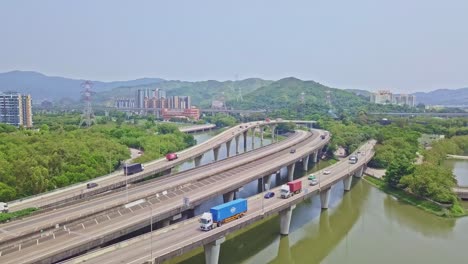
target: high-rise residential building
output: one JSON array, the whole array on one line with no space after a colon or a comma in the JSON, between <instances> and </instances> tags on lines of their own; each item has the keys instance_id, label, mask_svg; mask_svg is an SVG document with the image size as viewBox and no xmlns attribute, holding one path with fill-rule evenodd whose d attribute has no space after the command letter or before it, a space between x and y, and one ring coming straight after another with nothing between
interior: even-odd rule
<instances>
[{"instance_id":1,"label":"high-rise residential building","mask_svg":"<svg viewBox=\"0 0 468 264\"><path fill-rule=\"evenodd\" d=\"M370 102L378 104L387 104L406 105L412 107L416 105L415 95L405 94L393 94L389 91L385 90L381 90L374 93L372 93L370 97Z\"/></svg>"},{"instance_id":2,"label":"high-rise residential building","mask_svg":"<svg viewBox=\"0 0 468 264\"><path fill-rule=\"evenodd\" d=\"M9 92L7 93L0 93L0 123L4 123L12 125L17 127L22 126L29 128L33 127L32 114L32 103L30 95L22 95L18 93L14 92Z\"/></svg>"}]
</instances>

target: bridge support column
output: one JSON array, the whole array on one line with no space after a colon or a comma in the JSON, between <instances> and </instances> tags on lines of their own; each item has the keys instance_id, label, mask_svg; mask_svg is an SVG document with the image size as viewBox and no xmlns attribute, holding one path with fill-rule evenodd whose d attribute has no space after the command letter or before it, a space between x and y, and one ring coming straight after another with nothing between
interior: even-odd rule
<instances>
[{"instance_id":1,"label":"bridge support column","mask_svg":"<svg viewBox=\"0 0 468 264\"><path fill-rule=\"evenodd\" d=\"M257 190L258 188L258 193L260 193L264 191L268 191L269 190L271 185L271 181L272 175L268 175L258 179L258 185ZM265 184L268 184L266 187Z\"/></svg>"},{"instance_id":2,"label":"bridge support column","mask_svg":"<svg viewBox=\"0 0 468 264\"><path fill-rule=\"evenodd\" d=\"M321 205L322 209L328 209L330 196L331 190L331 188L328 188L328 189L320 191L320 195Z\"/></svg>"},{"instance_id":3,"label":"bridge support column","mask_svg":"<svg viewBox=\"0 0 468 264\"><path fill-rule=\"evenodd\" d=\"M364 166L363 166L356 172L354 173L355 177L361 178L363 174L364 170Z\"/></svg>"},{"instance_id":4,"label":"bridge support column","mask_svg":"<svg viewBox=\"0 0 468 264\"><path fill-rule=\"evenodd\" d=\"M223 199L224 203L230 202L230 201L234 200L235 196L235 192L237 191L231 191L225 194L223 194Z\"/></svg>"},{"instance_id":5,"label":"bridge support column","mask_svg":"<svg viewBox=\"0 0 468 264\"><path fill-rule=\"evenodd\" d=\"M264 130L263 132L263 127L259 127L260 131L260 140L261 146L263 146L263 142L264 138L263 134Z\"/></svg>"},{"instance_id":6,"label":"bridge support column","mask_svg":"<svg viewBox=\"0 0 468 264\"><path fill-rule=\"evenodd\" d=\"M288 235L289 233L291 219L292 215L292 211L296 206L297 205L292 205L292 206L279 212L280 218L280 234L283 235Z\"/></svg>"},{"instance_id":7,"label":"bridge support column","mask_svg":"<svg viewBox=\"0 0 468 264\"><path fill-rule=\"evenodd\" d=\"M208 264L218 264L220 251L220 245L225 241L225 237L224 236L216 240L205 245L204 244L205 259L205 263Z\"/></svg>"},{"instance_id":8,"label":"bridge support column","mask_svg":"<svg viewBox=\"0 0 468 264\"><path fill-rule=\"evenodd\" d=\"M201 164L201 160L203 156L203 153L202 155L195 157L194 160L195 167L199 167Z\"/></svg>"},{"instance_id":9,"label":"bridge support column","mask_svg":"<svg viewBox=\"0 0 468 264\"><path fill-rule=\"evenodd\" d=\"M217 161L218 161L219 155L220 146L213 148L214 154L214 160Z\"/></svg>"},{"instance_id":10,"label":"bridge support column","mask_svg":"<svg viewBox=\"0 0 468 264\"><path fill-rule=\"evenodd\" d=\"M252 131L251 139L252 141L252 150L256 149L255 148L255 127L252 127L251 131Z\"/></svg>"},{"instance_id":11,"label":"bridge support column","mask_svg":"<svg viewBox=\"0 0 468 264\"><path fill-rule=\"evenodd\" d=\"M310 156L308 155L304 157L303 160L303 170L306 171L307 171L308 167L309 159Z\"/></svg>"},{"instance_id":12,"label":"bridge support column","mask_svg":"<svg viewBox=\"0 0 468 264\"><path fill-rule=\"evenodd\" d=\"M279 169L276 173L276 184L278 187L281 180L281 174Z\"/></svg>"},{"instance_id":13,"label":"bridge support column","mask_svg":"<svg viewBox=\"0 0 468 264\"><path fill-rule=\"evenodd\" d=\"M288 174L288 182L291 181L293 181L293 177L295 168L295 163L291 164L287 166Z\"/></svg>"},{"instance_id":14,"label":"bridge support column","mask_svg":"<svg viewBox=\"0 0 468 264\"><path fill-rule=\"evenodd\" d=\"M276 136L275 135L276 125L272 125L271 127L272 133L272 144L274 141Z\"/></svg>"},{"instance_id":15,"label":"bridge support column","mask_svg":"<svg viewBox=\"0 0 468 264\"><path fill-rule=\"evenodd\" d=\"M227 155L225 156L230 157L230 150L231 144L231 140L230 140L226 142Z\"/></svg>"},{"instance_id":16,"label":"bridge support column","mask_svg":"<svg viewBox=\"0 0 468 264\"><path fill-rule=\"evenodd\" d=\"M238 135L235 137L236 149L236 154L239 154L239 145L240 135Z\"/></svg>"},{"instance_id":17,"label":"bridge support column","mask_svg":"<svg viewBox=\"0 0 468 264\"><path fill-rule=\"evenodd\" d=\"M170 219L165 219L161 221L161 225L163 228L169 226L170 224Z\"/></svg>"},{"instance_id":18,"label":"bridge support column","mask_svg":"<svg viewBox=\"0 0 468 264\"><path fill-rule=\"evenodd\" d=\"M316 163L318 162L318 156L319 150L318 150L314 152L313 155L313 162Z\"/></svg>"},{"instance_id":19,"label":"bridge support column","mask_svg":"<svg viewBox=\"0 0 468 264\"><path fill-rule=\"evenodd\" d=\"M247 150L247 138L248 130L247 130L243 132L243 136L244 142L243 141L244 145L243 143L244 147L244 152L248 151Z\"/></svg>"},{"instance_id":20,"label":"bridge support column","mask_svg":"<svg viewBox=\"0 0 468 264\"><path fill-rule=\"evenodd\" d=\"M352 182L352 177L353 179L352 175L351 175L347 176L347 177L343 179L344 186L344 190L346 191L350 191Z\"/></svg>"}]
</instances>

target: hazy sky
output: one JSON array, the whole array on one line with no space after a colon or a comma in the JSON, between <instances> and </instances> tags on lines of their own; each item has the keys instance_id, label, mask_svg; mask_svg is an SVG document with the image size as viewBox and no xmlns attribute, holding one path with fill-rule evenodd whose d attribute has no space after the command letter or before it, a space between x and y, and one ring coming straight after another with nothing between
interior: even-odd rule
<instances>
[{"instance_id":1,"label":"hazy sky","mask_svg":"<svg viewBox=\"0 0 468 264\"><path fill-rule=\"evenodd\" d=\"M251 0L219 1L180 1L176 0L158 1L93 1L42 1L2 0L0 4L0 72L15 70L34 70L48 75L97 80L124 80L145 77L158 77L168 79L195 80L215 79L220 80L255 77L275 80L290 76L317 81L337 88L388 89L400 92L424 91L442 88L455 88L468 87L468 0L350 0L258 1Z\"/></svg>"}]
</instances>

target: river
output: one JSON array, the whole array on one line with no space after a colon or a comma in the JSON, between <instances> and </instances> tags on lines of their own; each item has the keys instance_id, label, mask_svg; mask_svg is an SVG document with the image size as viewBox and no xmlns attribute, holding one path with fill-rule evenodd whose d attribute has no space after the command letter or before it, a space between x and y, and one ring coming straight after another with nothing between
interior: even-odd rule
<instances>
[{"instance_id":1,"label":"river","mask_svg":"<svg viewBox=\"0 0 468 264\"><path fill-rule=\"evenodd\" d=\"M262 263L389 263L466 263L468 256L464 251L468 243L468 218L454 219L446 219L434 216L414 207L401 203L391 196L384 193L362 180L355 179L350 192L344 193L341 182L332 187L330 209L321 212L319 195L317 195L298 205L293 212L290 235L283 237L279 235L279 218L276 216L231 235L221 246L220 264L239 263L253 264ZM172 263L205 263L202 247L168 262ZM454 172L457 176L468 175L468 160L461 164L454 162ZM256 192L256 181L245 187L243 191L239 192L239 197L246 197ZM196 213L201 213L213 204L223 203L221 197L203 205ZM285 180L285 171L283 171L279 184ZM305 173L298 172L294 177L299 177ZM312 167L309 172L317 169Z\"/></svg>"}]
</instances>

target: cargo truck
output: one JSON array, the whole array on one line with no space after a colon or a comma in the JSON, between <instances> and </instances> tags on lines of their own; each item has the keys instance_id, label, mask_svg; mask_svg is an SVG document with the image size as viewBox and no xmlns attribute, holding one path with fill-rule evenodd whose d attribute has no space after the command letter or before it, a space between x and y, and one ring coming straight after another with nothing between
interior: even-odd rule
<instances>
[{"instance_id":1,"label":"cargo truck","mask_svg":"<svg viewBox=\"0 0 468 264\"><path fill-rule=\"evenodd\" d=\"M0 212L3 213L8 213L9 209L8 208L8 204L3 202L0 202Z\"/></svg>"},{"instance_id":2,"label":"cargo truck","mask_svg":"<svg viewBox=\"0 0 468 264\"><path fill-rule=\"evenodd\" d=\"M242 217L246 213L247 209L247 199L237 199L230 202L225 203L211 208L210 212L206 212L202 214L201 218L199 219L200 225L201 230L206 231L213 229L216 227L220 227L221 225Z\"/></svg>"},{"instance_id":3,"label":"cargo truck","mask_svg":"<svg viewBox=\"0 0 468 264\"><path fill-rule=\"evenodd\" d=\"M281 188L280 192L281 194L281 198L285 198L283 199L289 198L289 197L299 193L302 191L302 181L300 180L295 180L297 181L292 181L287 183L286 185L282 185Z\"/></svg>"},{"instance_id":4,"label":"cargo truck","mask_svg":"<svg viewBox=\"0 0 468 264\"><path fill-rule=\"evenodd\" d=\"M144 170L144 168L143 164L139 163L134 163L136 164L125 164L124 167L124 171L125 175L129 175L140 172Z\"/></svg>"}]
</instances>

